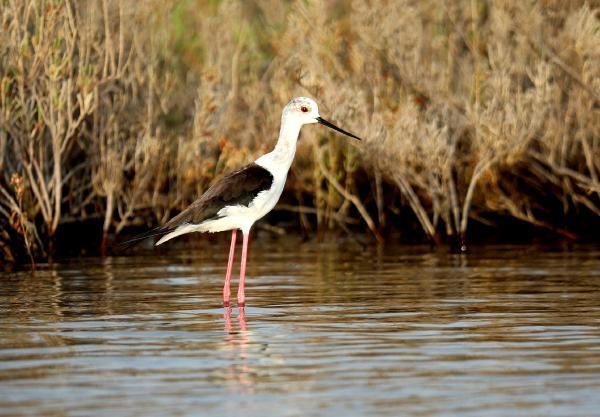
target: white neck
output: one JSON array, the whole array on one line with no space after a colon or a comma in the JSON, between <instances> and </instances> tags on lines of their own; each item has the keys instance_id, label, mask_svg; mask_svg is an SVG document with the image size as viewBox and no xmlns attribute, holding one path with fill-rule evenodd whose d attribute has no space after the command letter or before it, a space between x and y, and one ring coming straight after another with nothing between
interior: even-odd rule
<instances>
[{"instance_id":1,"label":"white neck","mask_svg":"<svg viewBox=\"0 0 600 417\"><path fill-rule=\"evenodd\" d=\"M286 117L285 112L282 118L280 132L277 143L273 151L263 156L256 160L256 163L266 168L276 169L287 173L295 155L297 142L301 126L301 124L297 119L290 117Z\"/></svg>"}]
</instances>

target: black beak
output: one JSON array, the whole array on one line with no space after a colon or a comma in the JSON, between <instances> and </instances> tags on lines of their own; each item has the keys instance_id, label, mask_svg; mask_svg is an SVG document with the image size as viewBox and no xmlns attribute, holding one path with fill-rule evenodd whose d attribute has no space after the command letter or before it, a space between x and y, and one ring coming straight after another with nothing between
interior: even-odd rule
<instances>
[{"instance_id":1,"label":"black beak","mask_svg":"<svg viewBox=\"0 0 600 417\"><path fill-rule=\"evenodd\" d=\"M316 120L321 124L339 132L356 139L358 140L362 140L362 139L351 133L340 128L336 126L332 123L320 117L317 117Z\"/></svg>"}]
</instances>

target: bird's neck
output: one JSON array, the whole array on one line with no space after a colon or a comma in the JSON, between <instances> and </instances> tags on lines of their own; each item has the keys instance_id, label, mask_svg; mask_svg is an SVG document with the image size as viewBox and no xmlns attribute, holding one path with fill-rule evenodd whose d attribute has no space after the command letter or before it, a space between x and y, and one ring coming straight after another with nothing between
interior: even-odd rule
<instances>
[{"instance_id":1,"label":"bird's neck","mask_svg":"<svg viewBox=\"0 0 600 417\"><path fill-rule=\"evenodd\" d=\"M297 121L288 119L283 117L278 141L273 151L258 159L256 162L262 165L268 165L287 171L291 165L295 155L297 142L301 126Z\"/></svg>"}]
</instances>

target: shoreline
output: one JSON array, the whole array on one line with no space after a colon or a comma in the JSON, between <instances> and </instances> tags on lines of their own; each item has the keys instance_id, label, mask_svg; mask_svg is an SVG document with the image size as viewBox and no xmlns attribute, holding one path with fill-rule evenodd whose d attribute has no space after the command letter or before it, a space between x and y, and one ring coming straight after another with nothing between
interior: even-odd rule
<instances>
[{"instance_id":1,"label":"shoreline","mask_svg":"<svg viewBox=\"0 0 600 417\"><path fill-rule=\"evenodd\" d=\"M579 235L577 239L571 239L562 234L546 229L541 229L506 216L504 225L492 227L479 223L472 224L466 250L460 250L457 240L441 239L437 243L426 237L415 221L403 227L382 231L383 243L378 243L368 229L352 229L350 234L340 229L328 230L320 232L316 230L307 231L301 228L299 220L290 218L280 219L275 213L262 222L258 222L253 229L251 237L259 246L261 241L286 241L291 238L303 244L351 244L366 247L374 247L390 245L429 247L432 252L440 250L458 254L468 254L474 249L492 245L506 245L568 248L581 245L600 245L600 222L593 228L588 228L589 235ZM50 257L36 257L35 262L45 263L50 259L60 259L76 257L115 256L135 256L139 253L147 253L153 251L152 240L148 239L130 248L119 249L118 245L129 238L145 231L143 227L132 227L127 229L118 237L110 234L106 253L102 255L102 240L103 236L101 222L97 220L84 222L71 222L61 228L56 237L54 255ZM214 243L224 246L229 240L229 235L223 232L214 234L206 233L195 233L178 238L169 244L170 249L195 248ZM0 258L0 269L13 268L23 269L32 263L29 257L18 245L11 249L17 254L13 262ZM85 236L85 240L81 240L81 236ZM161 248L161 252L169 249Z\"/></svg>"}]
</instances>

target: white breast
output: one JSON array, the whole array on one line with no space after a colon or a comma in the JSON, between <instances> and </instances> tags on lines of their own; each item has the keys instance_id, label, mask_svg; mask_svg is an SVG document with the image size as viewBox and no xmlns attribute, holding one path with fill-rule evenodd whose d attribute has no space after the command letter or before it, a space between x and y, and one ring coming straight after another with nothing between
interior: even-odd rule
<instances>
[{"instance_id":1,"label":"white breast","mask_svg":"<svg viewBox=\"0 0 600 417\"><path fill-rule=\"evenodd\" d=\"M254 222L261 218L273 209L281 196L285 183L286 176L278 175L274 175L274 179L270 188L259 193L257 195L248 206L240 205L223 207L218 213L221 219L203 223L205 227L203 231L216 232L238 228L245 232L249 231Z\"/></svg>"}]
</instances>

